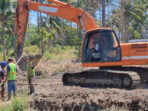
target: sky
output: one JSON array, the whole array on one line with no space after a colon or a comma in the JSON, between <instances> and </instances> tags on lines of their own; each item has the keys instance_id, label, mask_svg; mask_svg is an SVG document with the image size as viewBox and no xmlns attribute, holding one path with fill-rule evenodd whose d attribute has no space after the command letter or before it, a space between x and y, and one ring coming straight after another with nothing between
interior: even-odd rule
<instances>
[{"instance_id":1,"label":"sky","mask_svg":"<svg viewBox=\"0 0 148 111\"><path fill-rule=\"evenodd\" d=\"M113 5L107 6L106 10L106 14L108 18L112 13L112 11L114 8L118 8L114 6L119 6L117 0L116 0L111 4ZM37 25L37 12L35 11L30 11L29 16L30 14L29 19L30 23L31 21L31 24L33 24ZM101 14L102 16L101 11L102 10L97 9L99 10L96 12L96 18L99 20L101 20ZM42 13L42 15L46 15L44 14Z\"/></svg>"}]
</instances>

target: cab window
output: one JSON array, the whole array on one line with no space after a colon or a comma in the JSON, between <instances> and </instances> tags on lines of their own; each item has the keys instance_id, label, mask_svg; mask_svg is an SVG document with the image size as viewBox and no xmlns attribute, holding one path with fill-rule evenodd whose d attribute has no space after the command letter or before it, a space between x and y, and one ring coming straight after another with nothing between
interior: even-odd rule
<instances>
[{"instance_id":1,"label":"cab window","mask_svg":"<svg viewBox=\"0 0 148 111\"><path fill-rule=\"evenodd\" d=\"M99 31L88 34L87 37L86 41L83 43L85 44L83 48L84 52L83 54L83 58L85 62L102 62L119 61L121 58L121 54L120 47L115 34L113 34L115 33L109 30L105 30L107 31Z\"/></svg>"}]
</instances>

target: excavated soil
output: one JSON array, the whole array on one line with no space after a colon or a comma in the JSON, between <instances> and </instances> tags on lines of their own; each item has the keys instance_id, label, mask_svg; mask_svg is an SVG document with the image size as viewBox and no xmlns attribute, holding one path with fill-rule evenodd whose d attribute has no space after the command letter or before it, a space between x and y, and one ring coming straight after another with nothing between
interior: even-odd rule
<instances>
[{"instance_id":1,"label":"excavated soil","mask_svg":"<svg viewBox=\"0 0 148 111\"><path fill-rule=\"evenodd\" d=\"M137 89L131 90L122 89L110 88L87 88L76 86L63 86L62 81L62 77L63 73L68 72L75 72L85 70L87 70L82 68L80 64L76 63L67 62L58 64L53 64L47 61L42 61L38 66L36 70L37 70L37 75L34 82L35 86L36 93L32 96L32 98L29 103L30 110L37 111L148 111L148 90L147 88L148 84L145 84ZM18 91L21 92L27 91L27 85L26 81L23 77L22 75L17 83L18 85ZM25 73L23 73L23 74L25 78Z\"/></svg>"}]
</instances>

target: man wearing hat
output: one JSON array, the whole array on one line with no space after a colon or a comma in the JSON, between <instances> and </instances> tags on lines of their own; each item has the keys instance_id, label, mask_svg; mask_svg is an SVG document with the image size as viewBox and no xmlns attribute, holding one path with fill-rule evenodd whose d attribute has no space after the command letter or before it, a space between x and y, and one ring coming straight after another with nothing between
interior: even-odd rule
<instances>
[{"instance_id":1,"label":"man wearing hat","mask_svg":"<svg viewBox=\"0 0 148 111\"><path fill-rule=\"evenodd\" d=\"M4 95L5 89L5 85L3 81L5 77L5 73L4 69L7 65L7 63L6 62L2 62L0 65L0 79L1 93L1 97L3 101L4 99Z\"/></svg>"},{"instance_id":2,"label":"man wearing hat","mask_svg":"<svg viewBox=\"0 0 148 111\"><path fill-rule=\"evenodd\" d=\"M5 83L7 79L8 83L8 100L12 99L11 98L11 93L13 90L13 95L16 96L16 78L17 68L15 63L13 63L13 59L11 58L9 58L8 61L7 70L6 77L4 81Z\"/></svg>"},{"instance_id":3,"label":"man wearing hat","mask_svg":"<svg viewBox=\"0 0 148 111\"><path fill-rule=\"evenodd\" d=\"M33 56L29 55L31 56L28 56L27 61L27 70L28 76L27 74L28 83L30 91L29 95L30 93L30 95L34 93L35 92L33 83L35 74L34 64L33 60Z\"/></svg>"}]
</instances>

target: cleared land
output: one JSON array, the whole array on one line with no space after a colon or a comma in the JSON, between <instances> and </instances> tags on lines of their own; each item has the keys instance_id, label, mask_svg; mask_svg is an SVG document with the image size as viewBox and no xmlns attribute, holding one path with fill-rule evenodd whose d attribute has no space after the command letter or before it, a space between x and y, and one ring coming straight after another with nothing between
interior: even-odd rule
<instances>
[{"instance_id":1,"label":"cleared land","mask_svg":"<svg viewBox=\"0 0 148 111\"><path fill-rule=\"evenodd\" d=\"M61 62L57 64L53 63L49 61L41 61L37 67L37 72L38 72L34 83L35 83L36 94L34 95L30 101L30 105L28 106L32 109L30 110L47 111L97 111L101 110L110 111L131 111L148 110L148 90L147 88L148 84L145 84L137 89L131 90L120 89L112 88L88 88L72 86L63 86L62 81L62 75L66 72L75 72L84 70L88 70L81 67L80 63L68 61ZM21 73L23 74L18 77L20 78L18 82L18 89L19 93L26 92L27 92L27 83L25 79L24 78L25 73Z\"/></svg>"}]
</instances>

